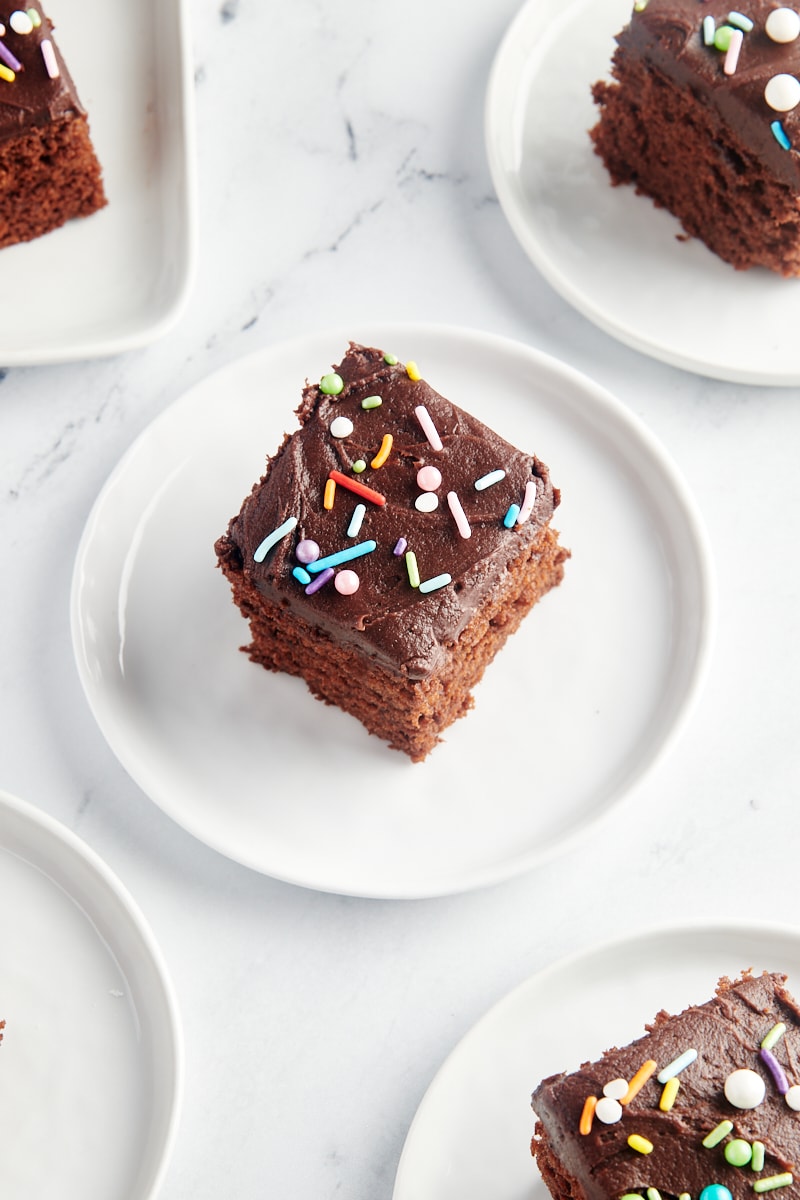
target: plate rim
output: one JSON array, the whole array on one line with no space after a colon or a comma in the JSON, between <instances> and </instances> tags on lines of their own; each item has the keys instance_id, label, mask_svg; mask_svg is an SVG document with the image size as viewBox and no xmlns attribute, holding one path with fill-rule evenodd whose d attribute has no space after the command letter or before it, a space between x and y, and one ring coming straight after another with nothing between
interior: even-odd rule
<instances>
[{"instance_id":1,"label":"plate rim","mask_svg":"<svg viewBox=\"0 0 800 1200\"><path fill-rule=\"evenodd\" d=\"M716 574L709 539L698 506L676 461L648 426L610 391L570 364L514 338L462 325L403 322L354 322L355 329L323 328L237 356L190 385L140 432L111 470L90 509L75 555L70 593L70 627L76 667L87 704L103 738L136 785L181 828L217 852L250 869L285 882L329 893L379 899L416 899L455 894L488 886L520 875L569 850L621 806L644 784L684 731L707 679L714 646L717 620ZM678 709L645 765L592 816L552 844L497 863L470 865L436 883L414 881L410 886L349 886L340 880L316 880L296 871L281 871L278 864L265 865L244 853L237 854L204 835L196 822L186 822L181 806L161 795L163 788L153 787L150 765L141 763L137 754L125 754L113 718L99 711L101 690L93 682L82 651L81 577L91 547L93 528L118 480L155 430L174 421L230 372L257 361L296 355L320 343L338 346L365 332L378 344L424 336L524 358L534 369L564 382L584 396L590 394L598 412L609 415L652 455L684 517L683 533L691 543L699 593L702 598L693 668Z\"/></svg>"},{"instance_id":2,"label":"plate rim","mask_svg":"<svg viewBox=\"0 0 800 1200\"><path fill-rule=\"evenodd\" d=\"M93 882L113 897L149 962L160 988L160 1004L167 1019L163 1025L171 1052L168 1073L172 1083L163 1130L156 1144L157 1159L150 1179L144 1181L144 1189L130 1200L154 1200L161 1189L177 1139L183 1103L185 1080L185 1045L179 1007L176 994L163 953L149 924L134 897L107 863L86 841L44 810L0 787L0 821L4 813L9 813L23 825L67 853L65 875L68 879L74 874L74 863L79 862L87 869ZM117 962L116 946L107 943L77 896L60 880L52 880L76 906ZM31 846L31 859L11 849L36 870L44 870L37 860L36 848ZM52 879L46 870L45 878Z\"/></svg>"}]
</instances>

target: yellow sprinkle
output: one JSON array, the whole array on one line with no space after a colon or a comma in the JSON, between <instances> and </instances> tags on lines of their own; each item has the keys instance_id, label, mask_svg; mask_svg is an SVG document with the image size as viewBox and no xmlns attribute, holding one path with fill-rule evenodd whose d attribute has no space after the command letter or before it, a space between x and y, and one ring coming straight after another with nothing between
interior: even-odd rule
<instances>
[{"instance_id":1,"label":"yellow sprinkle","mask_svg":"<svg viewBox=\"0 0 800 1200\"><path fill-rule=\"evenodd\" d=\"M630 1148L644 1155L649 1154L653 1151L654 1147L650 1141L641 1135L636 1134L632 1134L628 1137L627 1141Z\"/></svg>"},{"instance_id":2,"label":"yellow sprinkle","mask_svg":"<svg viewBox=\"0 0 800 1200\"><path fill-rule=\"evenodd\" d=\"M630 1081L626 1095L619 1101L623 1106L627 1105L638 1093L657 1068L657 1064L654 1060L650 1059L645 1061L642 1065L636 1072Z\"/></svg>"},{"instance_id":3,"label":"yellow sprinkle","mask_svg":"<svg viewBox=\"0 0 800 1200\"><path fill-rule=\"evenodd\" d=\"M690 1193L684 1193L680 1193L678 1200L691 1200L691 1196Z\"/></svg>"},{"instance_id":4,"label":"yellow sprinkle","mask_svg":"<svg viewBox=\"0 0 800 1200\"><path fill-rule=\"evenodd\" d=\"M579 1126L579 1132L583 1135L588 1135L591 1131L594 1115L598 1100L593 1094L586 1097L581 1116Z\"/></svg>"},{"instance_id":5,"label":"yellow sprinkle","mask_svg":"<svg viewBox=\"0 0 800 1200\"><path fill-rule=\"evenodd\" d=\"M410 584L413 589L419 587L420 579L416 557L414 552L408 551L405 556L406 565Z\"/></svg>"},{"instance_id":6,"label":"yellow sprinkle","mask_svg":"<svg viewBox=\"0 0 800 1200\"><path fill-rule=\"evenodd\" d=\"M678 1077L674 1076L665 1083L659 1102L660 1111L669 1112L674 1104L680 1084Z\"/></svg>"},{"instance_id":7,"label":"yellow sprinkle","mask_svg":"<svg viewBox=\"0 0 800 1200\"><path fill-rule=\"evenodd\" d=\"M336 484L335 480L329 478L326 482L324 491L323 506L326 510L330 510L333 508L336 488Z\"/></svg>"},{"instance_id":8,"label":"yellow sprinkle","mask_svg":"<svg viewBox=\"0 0 800 1200\"><path fill-rule=\"evenodd\" d=\"M406 363L406 369L408 377L413 381L419 381L422 377L416 362L412 360Z\"/></svg>"},{"instance_id":9,"label":"yellow sprinkle","mask_svg":"<svg viewBox=\"0 0 800 1200\"><path fill-rule=\"evenodd\" d=\"M16 77L15 72L3 64L0 64L0 78L9 82L14 82Z\"/></svg>"},{"instance_id":10,"label":"yellow sprinkle","mask_svg":"<svg viewBox=\"0 0 800 1200\"><path fill-rule=\"evenodd\" d=\"M384 435L380 449L376 456L372 459L371 468L380 468L386 461L392 448L393 438L391 434L388 433Z\"/></svg>"}]
</instances>

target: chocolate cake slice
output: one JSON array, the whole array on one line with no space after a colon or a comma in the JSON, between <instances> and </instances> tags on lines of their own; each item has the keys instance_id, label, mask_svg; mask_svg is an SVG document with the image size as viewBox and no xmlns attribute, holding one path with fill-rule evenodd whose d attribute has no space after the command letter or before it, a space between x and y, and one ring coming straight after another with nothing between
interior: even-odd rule
<instances>
[{"instance_id":1,"label":"chocolate cake slice","mask_svg":"<svg viewBox=\"0 0 800 1200\"><path fill-rule=\"evenodd\" d=\"M0 248L37 238L75 217L90 215L106 204L101 171L90 137L87 117L67 67L52 36L52 26L37 1L22 9L0 11Z\"/></svg>"},{"instance_id":2,"label":"chocolate cake slice","mask_svg":"<svg viewBox=\"0 0 800 1200\"><path fill-rule=\"evenodd\" d=\"M610 81L597 81L592 90L601 115L590 136L615 185L630 184L678 217L686 233L701 240L716 254L739 270L759 265L786 276L800 274L800 17L794 9L778 8L772 0L750 0L739 12L723 0L638 0L628 24L617 36Z\"/></svg>"},{"instance_id":3,"label":"chocolate cake slice","mask_svg":"<svg viewBox=\"0 0 800 1200\"><path fill-rule=\"evenodd\" d=\"M432 389L412 362L403 364L381 350L352 344L341 364L318 383L306 385L297 415L301 426L285 439L216 548L219 564L232 585L234 601L251 624L250 658L270 669L301 676L315 696L355 716L373 733L418 762L436 745L443 729L470 709L471 691L489 663L535 602L561 581L567 555L549 524L560 496L541 460L514 447Z\"/></svg>"},{"instance_id":4,"label":"chocolate cake slice","mask_svg":"<svg viewBox=\"0 0 800 1200\"><path fill-rule=\"evenodd\" d=\"M736 981L720 980L714 999L674 1016L659 1012L645 1036L622 1049L610 1049L596 1062L584 1064L577 1072L546 1078L533 1093L532 1104L537 1117L532 1149L546 1185L556 1200L665 1200L753 1200L766 1191L776 1191L787 1200L797 1196L800 1184L800 1012L782 974L745 975Z\"/></svg>"}]
</instances>

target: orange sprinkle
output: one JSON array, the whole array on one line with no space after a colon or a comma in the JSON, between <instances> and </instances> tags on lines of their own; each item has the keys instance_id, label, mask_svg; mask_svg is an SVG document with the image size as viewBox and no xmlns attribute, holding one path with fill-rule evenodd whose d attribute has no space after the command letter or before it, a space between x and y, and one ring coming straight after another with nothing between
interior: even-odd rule
<instances>
[{"instance_id":1,"label":"orange sprinkle","mask_svg":"<svg viewBox=\"0 0 800 1200\"><path fill-rule=\"evenodd\" d=\"M333 481L365 499L369 500L373 503L380 505L385 505L386 499L384 496L356 480L344 475L340 472L335 470L331 470L328 483Z\"/></svg>"},{"instance_id":2,"label":"orange sprinkle","mask_svg":"<svg viewBox=\"0 0 800 1200\"><path fill-rule=\"evenodd\" d=\"M598 1097L589 1094L586 1098L580 1118L579 1129L580 1134L584 1135L588 1135L591 1131L595 1111L598 1101Z\"/></svg>"},{"instance_id":3,"label":"orange sprinkle","mask_svg":"<svg viewBox=\"0 0 800 1200\"><path fill-rule=\"evenodd\" d=\"M334 505L336 486L336 481L330 477L325 483L323 503L323 507L327 510L331 510Z\"/></svg>"},{"instance_id":4,"label":"orange sprinkle","mask_svg":"<svg viewBox=\"0 0 800 1200\"><path fill-rule=\"evenodd\" d=\"M384 435L381 446L377 454L371 462L371 468L379 468L384 464L388 457L392 447L393 441L393 436L388 433Z\"/></svg>"},{"instance_id":5,"label":"orange sprinkle","mask_svg":"<svg viewBox=\"0 0 800 1200\"><path fill-rule=\"evenodd\" d=\"M654 1060L650 1059L645 1061L630 1080L627 1093L621 1098L620 1103L624 1106L628 1104L638 1093L657 1068L657 1064Z\"/></svg>"}]
</instances>

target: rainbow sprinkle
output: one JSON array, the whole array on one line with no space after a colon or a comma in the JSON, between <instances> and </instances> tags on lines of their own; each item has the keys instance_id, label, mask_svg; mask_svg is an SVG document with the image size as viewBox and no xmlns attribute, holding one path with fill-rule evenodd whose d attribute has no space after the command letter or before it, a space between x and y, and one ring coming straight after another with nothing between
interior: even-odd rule
<instances>
[{"instance_id":1,"label":"rainbow sprinkle","mask_svg":"<svg viewBox=\"0 0 800 1200\"><path fill-rule=\"evenodd\" d=\"M259 563L263 561L271 548L279 541L295 528L298 522L298 517L292 516L285 520L282 524L271 531L262 541L256 549L253 555L253 560Z\"/></svg>"},{"instance_id":2,"label":"rainbow sprinkle","mask_svg":"<svg viewBox=\"0 0 800 1200\"><path fill-rule=\"evenodd\" d=\"M639 1067L630 1081L626 1095L620 1101L623 1106L629 1104L638 1093L653 1074L658 1066L655 1060L648 1059Z\"/></svg>"},{"instance_id":3,"label":"rainbow sprinkle","mask_svg":"<svg viewBox=\"0 0 800 1200\"><path fill-rule=\"evenodd\" d=\"M770 1049L762 1047L759 1052L759 1056L768 1068L779 1094L785 1095L789 1088L789 1084L782 1066L772 1053Z\"/></svg>"},{"instance_id":4,"label":"rainbow sprinkle","mask_svg":"<svg viewBox=\"0 0 800 1200\"><path fill-rule=\"evenodd\" d=\"M314 594L318 591L333 578L335 573L332 568L325 568L305 589L305 594L310 596Z\"/></svg>"},{"instance_id":5,"label":"rainbow sprinkle","mask_svg":"<svg viewBox=\"0 0 800 1200\"><path fill-rule=\"evenodd\" d=\"M327 510L332 510L334 505L336 488L336 481L330 477L325 483L323 499L323 507Z\"/></svg>"},{"instance_id":6,"label":"rainbow sprinkle","mask_svg":"<svg viewBox=\"0 0 800 1200\"><path fill-rule=\"evenodd\" d=\"M793 1184L793 1176L791 1172L784 1173L762 1178L753 1182L753 1190L758 1194Z\"/></svg>"},{"instance_id":7,"label":"rainbow sprinkle","mask_svg":"<svg viewBox=\"0 0 800 1200\"><path fill-rule=\"evenodd\" d=\"M415 361L409 360L406 364L406 372L409 378L410 379L415 382L421 380L421 374Z\"/></svg>"},{"instance_id":8,"label":"rainbow sprinkle","mask_svg":"<svg viewBox=\"0 0 800 1200\"><path fill-rule=\"evenodd\" d=\"M505 478L506 472L501 469L497 469L477 479L474 484L475 490L482 491Z\"/></svg>"},{"instance_id":9,"label":"rainbow sprinkle","mask_svg":"<svg viewBox=\"0 0 800 1200\"><path fill-rule=\"evenodd\" d=\"M791 142L786 133L780 120L776 120L770 123L771 132L782 148L787 151L791 149Z\"/></svg>"},{"instance_id":10,"label":"rainbow sprinkle","mask_svg":"<svg viewBox=\"0 0 800 1200\"><path fill-rule=\"evenodd\" d=\"M599 1099L593 1095L586 1096L579 1123L579 1134L586 1136L591 1132L595 1110Z\"/></svg>"},{"instance_id":11,"label":"rainbow sprinkle","mask_svg":"<svg viewBox=\"0 0 800 1200\"><path fill-rule=\"evenodd\" d=\"M393 550L393 554L398 557L402 556L405 552L407 548L407 540L400 536Z\"/></svg>"},{"instance_id":12,"label":"rainbow sprinkle","mask_svg":"<svg viewBox=\"0 0 800 1200\"><path fill-rule=\"evenodd\" d=\"M660 1071L657 1077L659 1083L665 1084L669 1080L678 1074L697 1059L698 1054L696 1049L690 1048L677 1057Z\"/></svg>"},{"instance_id":13,"label":"rainbow sprinkle","mask_svg":"<svg viewBox=\"0 0 800 1200\"><path fill-rule=\"evenodd\" d=\"M442 588L449 584L452 580L451 576L447 573L443 573L419 584L419 591L426 594Z\"/></svg>"},{"instance_id":14,"label":"rainbow sprinkle","mask_svg":"<svg viewBox=\"0 0 800 1200\"><path fill-rule=\"evenodd\" d=\"M427 439L433 450L439 452L444 448L439 434L427 409L424 405L420 405L415 408L414 412Z\"/></svg>"},{"instance_id":15,"label":"rainbow sprinkle","mask_svg":"<svg viewBox=\"0 0 800 1200\"><path fill-rule=\"evenodd\" d=\"M366 512L366 506L362 503L358 503L355 508L347 531L347 537L354 537L358 535Z\"/></svg>"},{"instance_id":16,"label":"rainbow sprinkle","mask_svg":"<svg viewBox=\"0 0 800 1200\"><path fill-rule=\"evenodd\" d=\"M410 586L417 589L420 585L420 577L415 553L409 550L405 555L405 560Z\"/></svg>"},{"instance_id":17,"label":"rainbow sprinkle","mask_svg":"<svg viewBox=\"0 0 800 1200\"><path fill-rule=\"evenodd\" d=\"M387 498L365 485L344 475L340 472L336 470L331 470L328 482L332 481L337 484L340 484L347 489L365 499L367 499L378 505L385 505Z\"/></svg>"},{"instance_id":18,"label":"rainbow sprinkle","mask_svg":"<svg viewBox=\"0 0 800 1200\"><path fill-rule=\"evenodd\" d=\"M703 1147L709 1149L718 1145L733 1129L733 1123L729 1120L723 1120L703 1138L702 1143Z\"/></svg>"},{"instance_id":19,"label":"rainbow sprinkle","mask_svg":"<svg viewBox=\"0 0 800 1200\"><path fill-rule=\"evenodd\" d=\"M629 1147L639 1153L645 1155L650 1154L654 1148L653 1143L641 1135L637 1134L631 1134L626 1141Z\"/></svg>"},{"instance_id":20,"label":"rainbow sprinkle","mask_svg":"<svg viewBox=\"0 0 800 1200\"><path fill-rule=\"evenodd\" d=\"M370 465L373 469L377 469L384 465L390 453L393 443L393 437L391 433L386 433L382 440L381 446L377 454L372 460Z\"/></svg>"},{"instance_id":21,"label":"rainbow sprinkle","mask_svg":"<svg viewBox=\"0 0 800 1200\"><path fill-rule=\"evenodd\" d=\"M783 1036L786 1031L786 1025L782 1022L778 1022L771 1028L761 1041L760 1046L761 1049L771 1050Z\"/></svg>"},{"instance_id":22,"label":"rainbow sprinkle","mask_svg":"<svg viewBox=\"0 0 800 1200\"><path fill-rule=\"evenodd\" d=\"M308 570L313 574L341 565L346 562L373 552L378 544L373 540L367 540L320 558L308 564Z\"/></svg>"},{"instance_id":23,"label":"rainbow sprinkle","mask_svg":"<svg viewBox=\"0 0 800 1200\"><path fill-rule=\"evenodd\" d=\"M447 494L448 505L455 521L459 533L463 539L470 539L472 531L458 495L452 491Z\"/></svg>"}]
</instances>

